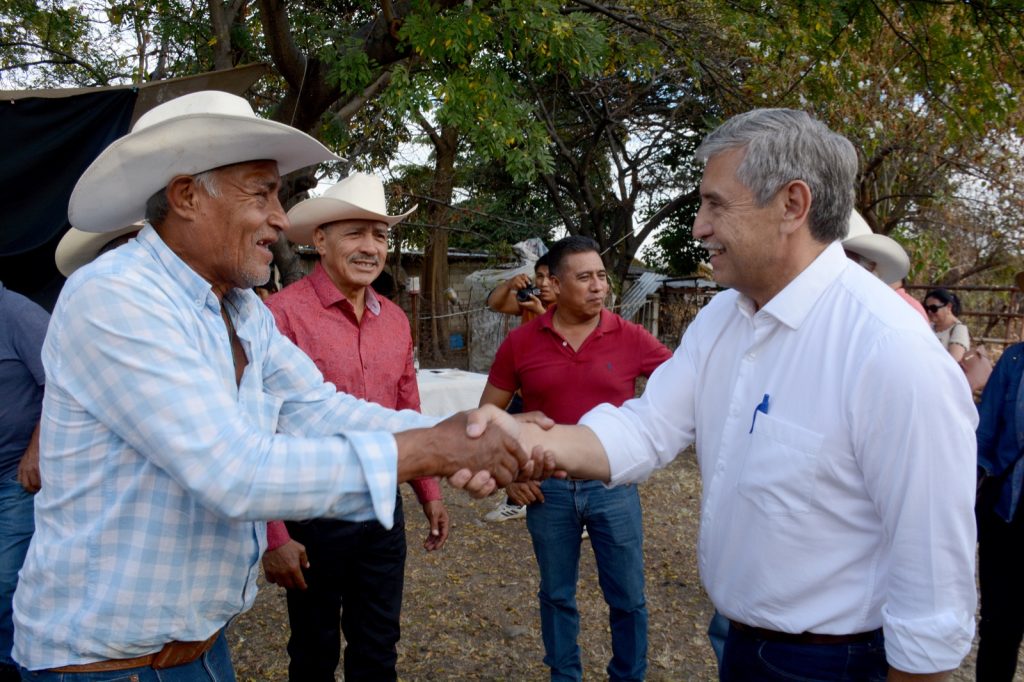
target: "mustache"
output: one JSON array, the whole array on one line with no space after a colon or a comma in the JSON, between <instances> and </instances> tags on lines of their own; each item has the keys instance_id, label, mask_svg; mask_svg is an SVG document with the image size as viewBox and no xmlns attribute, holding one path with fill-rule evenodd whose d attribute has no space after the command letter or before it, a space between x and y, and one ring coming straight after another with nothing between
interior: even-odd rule
<instances>
[{"instance_id":1,"label":"mustache","mask_svg":"<svg viewBox=\"0 0 1024 682\"><path fill-rule=\"evenodd\" d=\"M348 263L354 263L358 261L371 261L373 265L377 266L380 262L380 258L375 255L355 254L346 259Z\"/></svg>"}]
</instances>

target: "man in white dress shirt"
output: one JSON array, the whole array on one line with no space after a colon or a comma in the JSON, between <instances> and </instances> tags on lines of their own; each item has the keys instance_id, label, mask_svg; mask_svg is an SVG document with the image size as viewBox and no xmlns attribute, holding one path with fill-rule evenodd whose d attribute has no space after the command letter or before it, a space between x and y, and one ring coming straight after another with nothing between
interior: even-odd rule
<instances>
[{"instance_id":1,"label":"man in white dress shirt","mask_svg":"<svg viewBox=\"0 0 1024 682\"><path fill-rule=\"evenodd\" d=\"M709 251L716 281L732 289L715 296L688 328L676 353L653 374L642 397L615 408L603 404L582 417L579 424L540 434L527 427L521 436L550 450L572 475L620 483L642 480L694 442L702 473L703 493L698 559L703 581L715 607L731 621L720 674L721 680L863 680L946 679L971 647L976 599L974 575L975 526L973 518L976 414L964 375L918 316L875 277L845 257L841 244L851 209L857 156L850 142L800 111L754 110L729 120L705 139L696 155L706 163L693 233Z\"/></svg>"}]
</instances>

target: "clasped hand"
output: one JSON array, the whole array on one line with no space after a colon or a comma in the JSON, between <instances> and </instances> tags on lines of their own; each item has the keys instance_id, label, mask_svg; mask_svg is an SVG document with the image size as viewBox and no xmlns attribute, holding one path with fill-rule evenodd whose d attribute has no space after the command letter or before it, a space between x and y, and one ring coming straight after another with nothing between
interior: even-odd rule
<instances>
[{"instance_id":1,"label":"clasped hand","mask_svg":"<svg viewBox=\"0 0 1024 682\"><path fill-rule=\"evenodd\" d=\"M538 411L514 416L492 405L486 405L466 413L466 435L475 446L465 459L465 463L448 478L451 486L464 489L475 498L484 497L514 481L542 480L557 474L554 456L538 447L529 453L520 441L521 424L532 423L543 429L550 429L555 422Z\"/></svg>"}]
</instances>

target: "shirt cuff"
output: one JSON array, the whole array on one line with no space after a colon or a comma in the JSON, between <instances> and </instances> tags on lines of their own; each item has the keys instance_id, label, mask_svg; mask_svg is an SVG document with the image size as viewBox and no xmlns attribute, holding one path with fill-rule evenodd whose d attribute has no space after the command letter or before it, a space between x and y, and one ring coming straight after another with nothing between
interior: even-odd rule
<instances>
[{"instance_id":1,"label":"shirt cuff","mask_svg":"<svg viewBox=\"0 0 1024 682\"><path fill-rule=\"evenodd\" d=\"M425 504L432 501L442 499L442 495L440 485L435 477L420 477L409 482L415 492L418 500L421 505Z\"/></svg>"},{"instance_id":2,"label":"shirt cuff","mask_svg":"<svg viewBox=\"0 0 1024 682\"><path fill-rule=\"evenodd\" d=\"M290 536L283 521L271 521L267 523L267 552L272 551L282 546L291 540Z\"/></svg>"},{"instance_id":3,"label":"shirt cuff","mask_svg":"<svg viewBox=\"0 0 1024 682\"><path fill-rule=\"evenodd\" d=\"M389 530L393 527L397 484L397 445L393 435L379 432L350 432L345 434L361 465L365 483L370 496L374 515L383 526Z\"/></svg>"},{"instance_id":4,"label":"shirt cuff","mask_svg":"<svg viewBox=\"0 0 1024 682\"><path fill-rule=\"evenodd\" d=\"M882 613L886 655L889 665L898 670L909 673L924 674L955 670L971 649L975 627L973 614L948 611L930 617L911 620L895 617L883 606Z\"/></svg>"},{"instance_id":5,"label":"shirt cuff","mask_svg":"<svg viewBox=\"0 0 1024 682\"><path fill-rule=\"evenodd\" d=\"M602 404L587 412L577 423L590 429L601 443L608 459L610 475L609 485L613 486L646 480L653 472L654 466L651 459L638 456L632 452L636 449L631 437L632 430L622 417L622 411L609 404Z\"/></svg>"}]
</instances>

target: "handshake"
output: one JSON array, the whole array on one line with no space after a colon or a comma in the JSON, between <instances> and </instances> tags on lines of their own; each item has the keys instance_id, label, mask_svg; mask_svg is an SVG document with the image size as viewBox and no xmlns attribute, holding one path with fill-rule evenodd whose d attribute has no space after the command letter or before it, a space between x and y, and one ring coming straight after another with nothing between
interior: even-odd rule
<instances>
[{"instance_id":1,"label":"handshake","mask_svg":"<svg viewBox=\"0 0 1024 682\"><path fill-rule=\"evenodd\" d=\"M550 429L555 423L540 413L512 415L491 405L487 405L477 409L456 414L428 429L416 429L395 434L398 450L398 478L400 482L423 476L445 476L453 487L462 488L475 497L484 497L514 481L540 480L563 473L556 471L554 456L540 447L531 448L523 439L526 431Z\"/></svg>"}]
</instances>

